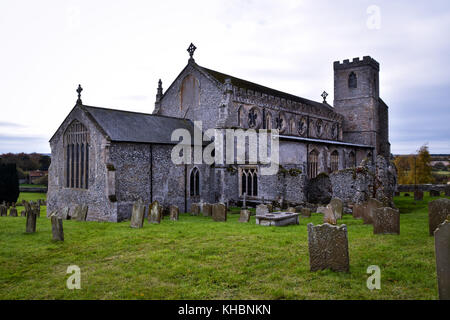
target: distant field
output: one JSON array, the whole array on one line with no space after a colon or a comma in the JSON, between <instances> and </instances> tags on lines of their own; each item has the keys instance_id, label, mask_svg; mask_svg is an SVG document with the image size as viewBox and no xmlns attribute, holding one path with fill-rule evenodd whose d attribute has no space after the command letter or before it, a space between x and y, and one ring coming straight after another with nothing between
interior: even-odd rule
<instances>
[{"instance_id":1,"label":"distant field","mask_svg":"<svg viewBox=\"0 0 450 320\"><path fill-rule=\"evenodd\" d=\"M256 225L254 215L248 224L238 222L238 214L229 214L227 223L213 222L211 218L182 214L178 223L164 219L160 225L151 225L146 222L143 229L130 229L130 222L111 223L64 221L65 242L51 241L51 223L45 216L45 206L37 223L37 234L25 234L25 218L0 217L0 299L289 299L438 299L434 249L434 238L428 235L427 202L431 200L427 191L423 201L414 201L413 197L396 196L395 202L401 211L401 235L373 235L373 227L346 214L340 222L348 226L350 273L337 273L329 271L310 272L307 236L307 223L322 224L322 214L313 214L311 218L300 218L300 225L284 227L265 227ZM71 264L81 267L81 290L66 289L67 269ZM366 286L369 265L378 265L381 269L381 290L370 291ZM43 194L21 194L21 198L36 199Z\"/></svg>"},{"instance_id":2,"label":"distant field","mask_svg":"<svg viewBox=\"0 0 450 320\"><path fill-rule=\"evenodd\" d=\"M450 176L450 171L432 171L432 173L433 173L446 176Z\"/></svg>"}]
</instances>

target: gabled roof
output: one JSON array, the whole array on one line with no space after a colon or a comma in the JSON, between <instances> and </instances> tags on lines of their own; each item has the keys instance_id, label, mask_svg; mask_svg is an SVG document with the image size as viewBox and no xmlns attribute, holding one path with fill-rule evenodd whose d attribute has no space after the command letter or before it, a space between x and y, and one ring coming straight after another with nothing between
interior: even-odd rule
<instances>
[{"instance_id":1,"label":"gabled roof","mask_svg":"<svg viewBox=\"0 0 450 320\"><path fill-rule=\"evenodd\" d=\"M288 100L313 106L322 110L330 111L334 112L334 109L329 105L325 103L322 103L307 99L287 93L280 91L267 87L245 80L203 67L196 64L197 67L208 74L215 79L224 85L226 79L230 79L232 84L237 87L246 89L277 97Z\"/></svg>"},{"instance_id":2,"label":"gabled roof","mask_svg":"<svg viewBox=\"0 0 450 320\"><path fill-rule=\"evenodd\" d=\"M103 108L84 105L80 107L89 114L96 123L104 132L111 141L120 142L148 143L167 144L177 144L179 141L171 141L172 132L177 129L185 129L189 131L192 138L194 125L190 120L158 115L135 112Z\"/></svg>"}]
</instances>

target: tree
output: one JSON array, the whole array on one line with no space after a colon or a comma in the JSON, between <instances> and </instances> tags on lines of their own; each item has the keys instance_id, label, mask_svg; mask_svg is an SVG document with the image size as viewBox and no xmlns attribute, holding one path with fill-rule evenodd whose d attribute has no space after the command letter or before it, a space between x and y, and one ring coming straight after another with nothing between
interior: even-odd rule
<instances>
[{"instance_id":1,"label":"tree","mask_svg":"<svg viewBox=\"0 0 450 320\"><path fill-rule=\"evenodd\" d=\"M3 203L3 201L11 203L16 202L19 196L19 183L17 173L16 164L5 164L1 163L0 166L0 202Z\"/></svg>"},{"instance_id":2,"label":"tree","mask_svg":"<svg viewBox=\"0 0 450 320\"><path fill-rule=\"evenodd\" d=\"M398 181L399 184L408 184L408 172L410 169L409 158L412 156L396 156L394 160L394 163L397 169Z\"/></svg>"},{"instance_id":3,"label":"tree","mask_svg":"<svg viewBox=\"0 0 450 320\"><path fill-rule=\"evenodd\" d=\"M434 181L432 174L431 157L429 153L427 145L423 145L418 151L418 154L410 158L409 161L411 169L408 176L408 183L413 184L417 183L418 184L433 183Z\"/></svg>"}]
</instances>

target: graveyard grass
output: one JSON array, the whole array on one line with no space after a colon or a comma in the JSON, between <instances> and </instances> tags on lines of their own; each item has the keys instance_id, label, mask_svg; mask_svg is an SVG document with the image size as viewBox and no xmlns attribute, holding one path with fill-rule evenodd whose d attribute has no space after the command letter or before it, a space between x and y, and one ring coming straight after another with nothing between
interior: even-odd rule
<instances>
[{"instance_id":1,"label":"graveyard grass","mask_svg":"<svg viewBox=\"0 0 450 320\"><path fill-rule=\"evenodd\" d=\"M42 206L36 234L25 234L25 217L0 217L0 299L438 299L435 265L434 238L428 235L427 202L431 200L427 192L423 201L414 201L413 197L396 197L395 201L401 212L401 235L373 235L373 227L346 215L339 222L348 225L350 273L337 273L329 271L310 272L306 224L322 224L322 214L313 214L311 218L300 218L300 226L266 227L255 225L254 215L248 224L238 222L238 208L233 208L234 214L228 214L228 222L213 222L210 218L181 214L178 223L165 218L160 225L151 225L146 222L143 229L131 229L129 222L111 223L64 221L65 242L51 241L51 223L45 218L46 208ZM381 269L381 290L369 290L365 284L369 276L366 272L369 265L378 265ZM66 289L66 282L70 275L66 272L69 265L78 265L81 269L81 290ZM46 196L42 194L21 194L22 198L35 199Z\"/></svg>"}]
</instances>

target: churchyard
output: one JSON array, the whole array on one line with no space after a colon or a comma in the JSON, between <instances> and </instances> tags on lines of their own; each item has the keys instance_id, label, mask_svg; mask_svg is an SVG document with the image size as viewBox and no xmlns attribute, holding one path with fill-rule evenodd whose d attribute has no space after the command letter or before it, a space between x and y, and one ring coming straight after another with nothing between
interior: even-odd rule
<instances>
[{"instance_id":1,"label":"churchyard","mask_svg":"<svg viewBox=\"0 0 450 320\"><path fill-rule=\"evenodd\" d=\"M240 208L232 207L225 222L216 222L209 216L180 213L178 222L166 216L159 223L150 223L146 218L142 228L130 228L130 221L115 223L63 220L64 241L52 241L52 222L46 218L46 207L41 205L41 217L37 218L36 233L25 233L25 218L20 216L23 207L17 206L20 217L0 216L0 299L438 299L434 237L429 235L428 202L434 199L426 191L422 200L415 201L413 196L405 197L403 192L393 200L400 211L400 234L374 234L374 226L345 213L337 222L338 226L345 223L348 238L349 272L335 272L328 269L311 272L308 247L308 224L319 225L324 223L324 213L312 213L310 217L299 215L297 224L281 227L256 225L256 216L251 215L249 223L240 222ZM77 265L81 271L81 289L70 290L66 286L68 266ZM369 276L366 269L374 264L381 269L381 289L368 290L366 282ZM19 200L36 200L46 195L22 193Z\"/></svg>"}]
</instances>

